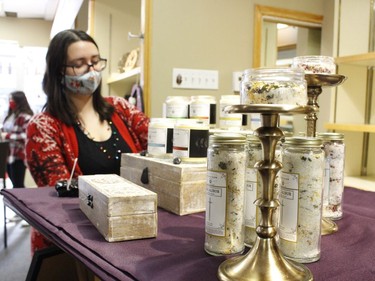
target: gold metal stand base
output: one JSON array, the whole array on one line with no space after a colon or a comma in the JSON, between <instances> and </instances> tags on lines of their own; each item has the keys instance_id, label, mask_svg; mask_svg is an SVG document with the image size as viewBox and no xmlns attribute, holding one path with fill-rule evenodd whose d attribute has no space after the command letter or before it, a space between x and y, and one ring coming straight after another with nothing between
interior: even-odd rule
<instances>
[{"instance_id":1,"label":"gold metal stand base","mask_svg":"<svg viewBox=\"0 0 375 281\"><path fill-rule=\"evenodd\" d=\"M218 273L218 278L223 281L237 280L244 281L256 281L289 280L297 280L304 281L313 280L313 276L310 270L305 266L289 260L287 260L279 250L274 238L257 238L254 247L245 255L239 256L226 260L219 266Z\"/></svg>"},{"instance_id":2,"label":"gold metal stand base","mask_svg":"<svg viewBox=\"0 0 375 281\"><path fill-rule=\"evenodd\" d=\"M338 231L338 227L336 223L330 219L326 218L322 218L321 233L321 235L327 235L335 233Z\"/></svg>"}]
</instances>

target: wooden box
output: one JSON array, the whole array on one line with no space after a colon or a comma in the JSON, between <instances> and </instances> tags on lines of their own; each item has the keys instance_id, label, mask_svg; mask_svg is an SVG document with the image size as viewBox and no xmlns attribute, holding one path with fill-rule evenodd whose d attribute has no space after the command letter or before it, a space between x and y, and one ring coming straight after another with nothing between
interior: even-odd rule
<instances>
[{"instance_id":1,"label":"wooden box","mask_svg":"<svg viewBox=\"0 0 375 281\"><path fill-rule=\"evenodd\" d=\"M196 163L189 163L173 164L173 159L166 159L143 156L136 153L124 153L121 159L121 170L120 175L129 180L148 189L157 193L158 197L158 206L179 215L184 215L205 211L205 197L207 166L206 162Z\"/></svg>"},{"instance_id":2,"label":"wooden box","mask_svg":"<svg viewBox=\"0 0 375 281\"><path fill-rule=\"evenodd\" d=\"M117 175L112 174L108 175L91 175L79 176L78 181L80 208L103 236L109 242L156 237L157 233L157 194L131 182Z\"/></svg>"}]
</instances>

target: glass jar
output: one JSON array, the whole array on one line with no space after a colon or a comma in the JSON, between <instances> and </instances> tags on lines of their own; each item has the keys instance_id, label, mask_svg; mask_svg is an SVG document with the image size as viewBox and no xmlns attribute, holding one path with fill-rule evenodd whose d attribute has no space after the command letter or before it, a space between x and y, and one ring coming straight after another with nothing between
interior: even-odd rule
<instances>
[{"instance_id":1,"label":"glass jar","mask_svg":"<svg viewBox=\"0 0 375 281\"><path fill-rule=\"evenodd\" d=\"M345 149L344 135L340 133L318 133L317 137L323 140L323 146L325 153L326 163L323 198L323 217L334 220L338 220L342 218L343 214L342 201L343 203L344 179Z\"/></svg>"},{"instance_id":2,"label":"glass jar","mask_svg":"<svg viewBox=\"0 0 375 281\"><path fill-rule=\"evenodd\" d=\"M175 119L167 118L151 118L150 120L148 132L148 142L147 151L149 156L156 157L164 157L172 154L173 148L172 146L173 142L173 133L174 125L176 121Z\"/></svg>"},{"instance_id":3,"label":"glass jar","mask_svg":"<svg viewBox=\"0 0 375 281\"><path fill-rule=\"evenodd\" d=\"M222 95L220 99L220 123L219 125L221 129L229 129L233 130L240 129L243 123L243 115L239 113L228 113L224 111L225 107L233 105L239 105L240 103L240 95Z\"/></svg>"},{"instance_id":4,"label":"glass jar","mask_svg":"<svg viewBox=\"0 0 375 281\"><path fill-rule=\"evenodd\" d=\"M335 74L336 72L336 66L333 57L325 56L299 56L293 58L291 67L300 68L304 70L306 74Z\"/></svg>"},{"instance_id":5,"label":"glass jar","mask_svg":"<svg viewBox=\"0 0 375 281\"><path fill-rule=\"evenodd\" d=\"M180 119L175 122L173 133L173 148L172 150L173 158L179 158L186 162L199 162L206 161L208 144L209 134L209 127L207 123L199 120L191 119Z\"/></svg>"},{"instance_id":6,"label":"glass jar","mask_svg":"<svg viewBox=\"0 0 375 281\"><path fill-rule=\"evenodd\" d=\"M241 82L241 104L264 104L287 105L294 105L303 106L307 104L308 99L306 82L303 70L296 68L259 68L255 69L249 69L244 71L243 78Z\"/></svg>"},{"instance_id":7,"label":"glass jar","mask_svg":"<svg viewBox=\"0 0 375 281\"><path fill-rule=\"evenodd\" d=\"M205 239L204 248L206 252L212 255L226 255L244 252L244 191L245 171L246 151L245 153L246 136L242 134L231 133L227 133L215 134L210 136L207 158L206 204L205 231Z\"/></svg>"},{"instance_id":8,"label":"glass jar","mask_svg":"<svg viewBox=\"0 0 375 281\"><path fill-rule=\"evenodd\" d=\"M189 118L206 120L212 129L216 126L216 100L214 96L207 96L203 95L201 96L191 96L190 104L189 109Z\"/></svg>"},{"instance_id":9,"label":"glass jar","mask_svg":"<svg viewBox=\"0 0 375 281\"><path fill-rule=\"evenodd\" d=\"M162 115L168 118L188 118L189 116L189 111L190 97L186 96L167 96L166 100L164 104L164 112L166 112Z\"/></svg>"},{"instance_id":10,"label":"glass jar","mask_svg":"<svg viewBox=\"0 0 375 281\"><path fill-rule=\"evenodd\" d=\"M323 182L325 158L321 140L317 138L301 137L286 138L282 151L282 163L283 167L280 174L281 181L280 194L279 200L280 204L279 245L281 250L285 256L295 261L302 263L307 263L319 260L321 249L321 230L322 208Z\"/></svg>"}]
</instances>

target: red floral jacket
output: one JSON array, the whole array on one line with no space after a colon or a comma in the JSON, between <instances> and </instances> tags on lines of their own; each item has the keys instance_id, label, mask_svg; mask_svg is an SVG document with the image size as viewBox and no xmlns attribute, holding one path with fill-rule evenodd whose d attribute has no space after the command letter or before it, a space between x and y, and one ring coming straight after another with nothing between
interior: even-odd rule
<instances>
[{"instance_id":1,"label":"red floral jacket","mask_svg":"<svg viewBox=\"0 0 375 281\"><path fill-rule=\"evenodd\" d=\"M72 168L74 163L74 159L78 157L78 144L74 128L66 125L54 117L46 113L39 113L31 119L27 128L26 153L27 162L30 172L34 179L38 187L49 186L54 186L58 180L69 179ZM123 98L117 97L106 97L105 99L115 107L115 114L113 114L112 121L133 152L138 152L147 148L147 142L149 118L142 112L138 110ZM79 166L77 164L73 177L77 177L82 174Z\"/></svg>"},{"instance_id":2,"label":"red floral jacket","mask_svg":"<svg viewBox=\"0 0 375 281\"><path fill-rule=\"evenodd\" d=\"M10 152L7 160L9 164L13 163L16 160L21 160L25 161L25 148L26 130L29 122L32 117L32 115L24 113L21 113L15 118L12 130L5 135L5 139L9 141Z\"/></svg>"}]
</instances>

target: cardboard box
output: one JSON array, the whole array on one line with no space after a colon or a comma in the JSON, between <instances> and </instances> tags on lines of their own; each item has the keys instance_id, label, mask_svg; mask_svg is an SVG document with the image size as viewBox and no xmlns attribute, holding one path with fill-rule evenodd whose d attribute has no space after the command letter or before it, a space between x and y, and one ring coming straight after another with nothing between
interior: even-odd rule
<instances>
[{"instance_id":1,"label":"cardboard box","mask_svg":"<svg viewBox=\"0 0 375 281\"><path fill-rule=\"evenodd\" d=\"M205 202L207 166L206 162L196 163L189 163L173 164L173 159L157 158L142 156L136 153L127 153L122 154L120 175L125 178L158 194L158 206L179 215L185 215L205 211Z\"/></svg>"},{"instance_id":2,"label":"cardboard box","mask_svg":"<svg viewBox=\"0 0 375 281\"><path fill-rule=\"evenodd\" d=\"M131 182L117 175L110 175L87 175L78 177L78 183L80 204L80 208L108 242L157 237L157 194Z\"/></svg>"}]
</instances>

